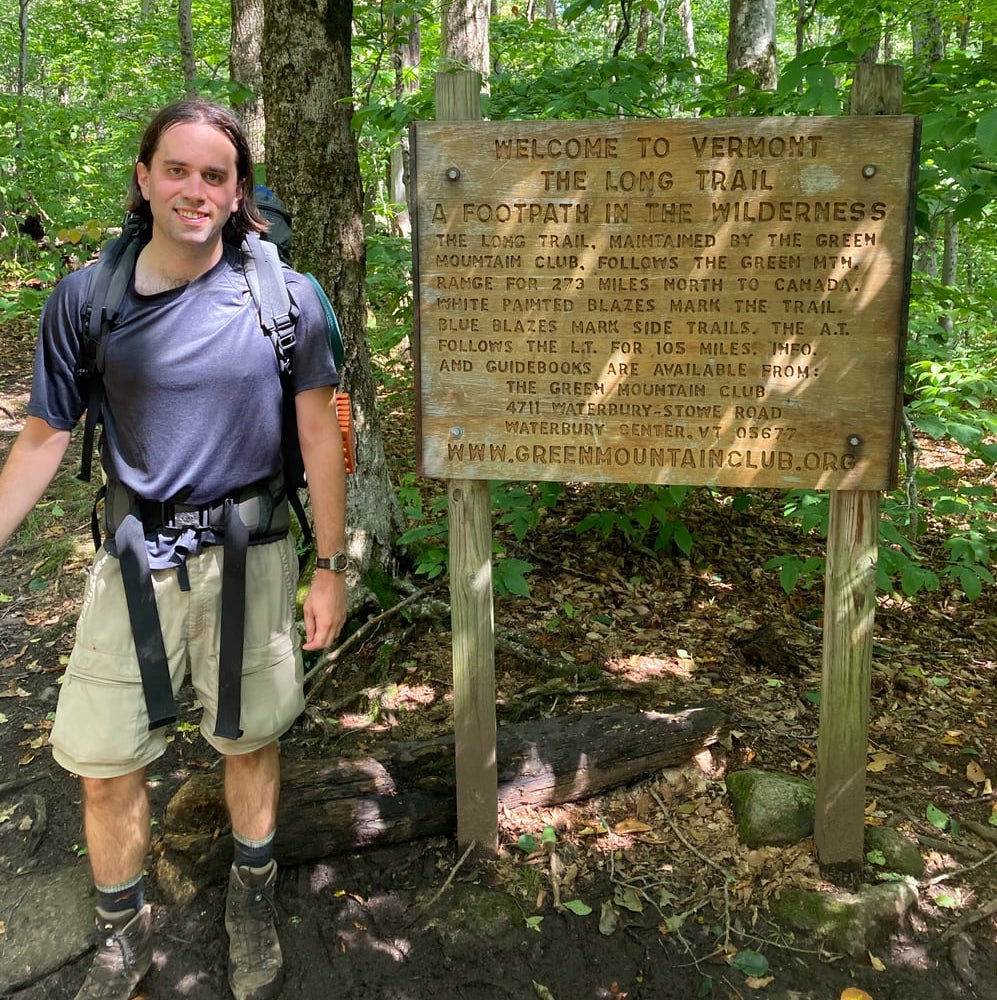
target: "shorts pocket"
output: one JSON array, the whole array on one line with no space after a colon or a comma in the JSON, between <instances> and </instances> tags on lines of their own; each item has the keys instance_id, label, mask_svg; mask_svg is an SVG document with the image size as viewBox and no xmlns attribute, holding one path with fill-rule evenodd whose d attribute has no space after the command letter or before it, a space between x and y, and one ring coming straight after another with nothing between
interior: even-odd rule
<instances>
[{"instance_id":1,"label":"shorts pocket","mask_svg":"<svg viewBox=\"0 0 997 1000\"><path fill-rule=\"evenodd\" d=\"M87 650L78 650L72 656L61 689L50 741L67 766L71 762L80 765L80 774L88 774L88 764L98 769L111 768L118 773L126 773L133 765L146 759L151 742L142 686L135 676L134 659L116 658L103 653L90 656Z\"/></svg>"},{"instance_id":2,"label":"shorts pocket","mask_svg":"<svg viewBox=\"0 0 997 1000\"><path fill-rule=\"evenodd\" d=\"M240 726L243 735L236 741L214 735L217 705L216 691L205 692L203 699L204 711L201 724L202 736L222 754L251 752L276 740L286 732L304 709L303 680L303 665L298 645L290 635L276 637L267 647L246 651L241 685Z\"/></svg>"}]
</instances>

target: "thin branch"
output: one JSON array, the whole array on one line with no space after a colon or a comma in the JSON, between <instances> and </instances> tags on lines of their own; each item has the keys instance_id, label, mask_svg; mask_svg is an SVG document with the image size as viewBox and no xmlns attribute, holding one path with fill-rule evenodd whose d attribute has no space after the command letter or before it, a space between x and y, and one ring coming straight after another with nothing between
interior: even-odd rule
<instances>
[{"instance_id":1,"label":"thin branch","mask_svg":"<svg viewBox=\"0 0 997 1000\"><path fill-rule=\"evenodd\" d=\"M319 663L305 675L304 681L307 685L318 675L318 682L312 686L306 697L306 704L310 701L321 685L332 671L344 653L374 631L381 622L399 612L442 585L444 581L440 580L429 586L413 593L392 607L365 622L340 645L329 653L324 662Z\"/></svg>"},{"instance_id":2,"label":"thin branch","mask_svg":"<svg viewBox=\"0 0 997 1000\"><path fill-rule=\"evenodd\" d=\"M469 844L460 858L451 870L445 882L429 901L419 908L409 925L421 915L430 909L452 883L457 873L475 848L477 847L477 842L472 840Z\"/></svg>"},{"instance_id":3,"label":"thin branch","mask_svg":"<svg viewBox=\"0 0 997 1000\"><path fill-rule=\"evenodd\" d=\"M720 873L723 877L723 881L725 920L725 946L729 944L731 933L731 915L728 883L730 879L729 874L723 867L700 851L694 845L689 842L672 818L670 813L655 789L651 788L650 793L658 805L667 823L683 845L702 861Z\"/></svg>"}]
</instances>

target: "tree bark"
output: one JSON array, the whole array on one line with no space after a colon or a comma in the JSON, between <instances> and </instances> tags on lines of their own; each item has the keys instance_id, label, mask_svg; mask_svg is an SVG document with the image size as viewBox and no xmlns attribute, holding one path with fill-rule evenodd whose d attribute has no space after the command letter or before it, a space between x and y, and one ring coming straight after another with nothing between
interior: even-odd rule
<instances>
[{"instance_id":1,"label":"tree bark","mask_svg":"<svg viewBox=\"0 0 997 1000\"><path fill-rule=\"evenodd\" d=\"M401 100L418 90L417 72L421 53L421 33L418 20L409 12L401 22L392 15L392 34L397 40L393 48L393 59L395 71L395 98ZM391 221L394 234L406 237L411 236L411 219L408 194L410 185L408 136L407 131L400 135L397 145L392 149L389 173L390 197L396 207L396 213Z\"/></svg>"},{"instance_id":2,"label":"tree bark","mask_svg":"<svg viewBox=\"0 0 997 1000\"><path fill-rule=\"evenodd\" d=\"M777 83L777 71L775 41L775 0L730 0L729 39L727 56L728 80L745 69L753 75L755 88L763 90L774 90Z\"/></svg>"},{"instance_id":3,"label":"tree bark","mask_svg":"<svg viewBox=\"0 0 997 1000\"><path fill-rule=\"evenodd\" d=\"M381 436L366 328L365 277L365 244L362 226L362 190L356 143L352 129L351 32L353 5L349 0L265 0L264 48L268 55L263 64L267 135L266 163L269 182L287 203L295 223L295 267L314 273L330 295L342 328L346 350L342 388L352 396L356 426L357 470L349 479L347 511L348 545L351 557L365 570L371 563L386 565L392 557L394 542L402 530L402 517L391 486Z\"/></svg>"},{"instance_id":4,"label":"tree bark","mask_svg":"<svg viewBox=\"0 0 997 1000\"><path fill-rule=\"evenodd\" d=\"M250 145L254 163L264 162L264 109L261 55L264 21L263 0L231 0L230 80L250 93L243 99L234 103L233 109L239 117Z\"/></svg>"},{"instance_id":5,"label":"tree bark","mask_svg":"<svg viewBox=\"0 0 997 1000\"><path fill-rule=\"evenodd\" d=\"M192 22L192 0L178 0L177 17L180 50L185 91L188 95L195 92L194 82L196 77L196 64L194 46Z\"/></svg>"},{"instance_id":6,"label":"tree bark","mask_svg":"<svg viewBox=\"0 0 997 1000\"><path fill-rule=\"evenodd\" d=\"M417 838L453 834L456 824L454 738L450 736L424 741L389 744L378 758L309 760L284 766L275 852L282 863L295 864L363 848L387 846ZM499 799L501 807L544 806L590 798L622 785L631 784L665 768L681 765L715 742L726 717L718 706L703 703L662 713L615 709L499 727L496 741ZM191 776L166 806L157 869L162 884L179 899L190 895L202 881L215 875L230 863L231 851L220 773Z\"/></svg>"},{"instance_id":7,"label":"tree bark","mask_svg":"<svg viewBox=\"0 0 997 1000\"><path fill-rule=\"evenodd\" d=\"M17 93L19 97L24 98L29 52L29 26L30 22L29 11L30 0L19 0L19 51L17 73ZM20 124L18 119L15 126L16 130L20 132Z\"/></svg>"},{"instance_id":8,"label":"tree bark","mask_svg":"<svg viewBox=\"0 0 997 1000\"><path fill-rule=\"evenodd\" d=\"M687 51L691 59L695 61L697 54L695 40L695 29L690 0L680 0L677 10L681 31L686 44ZM697 69L693 74L693 79L697 86L701 83L701 76Z\"/></svg>"},{"instance_id":9,"label":"tree bark","mask_svg":"<svg viewBox=\"0 0 997 1000\"><path fill-rule=\"evenodd\" d=\"M488 0L445 0L442 12L442 44L444 68L453 69L467 69L477 72L481 75L483 87L487 88L490 66L489 32L490 18L490 8Z\"/></svg>"}]
</instances>

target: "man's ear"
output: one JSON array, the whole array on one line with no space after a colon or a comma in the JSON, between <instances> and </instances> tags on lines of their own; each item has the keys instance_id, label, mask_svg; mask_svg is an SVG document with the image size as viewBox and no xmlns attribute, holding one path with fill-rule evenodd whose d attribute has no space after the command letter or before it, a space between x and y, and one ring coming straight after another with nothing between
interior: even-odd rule
<instances>
[{"instance_id":1,"label":"man's ear","mask_svg":"<svg viewBox=\"0 0 997 1000\"><path fill-rule=\"evenodd\" d=\"M143 196L147 201L149 200L148 189L149 169L142 161L136 162L135 171L136 180Z\"/></svg>"}]
</instances>

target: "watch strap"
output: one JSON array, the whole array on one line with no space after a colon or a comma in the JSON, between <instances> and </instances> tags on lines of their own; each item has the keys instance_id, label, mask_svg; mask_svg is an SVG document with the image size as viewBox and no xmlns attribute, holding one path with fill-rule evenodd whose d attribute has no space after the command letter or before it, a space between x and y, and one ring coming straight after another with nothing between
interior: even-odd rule
<instances>
[{"instance_id":1,"label":"watch strap","mask_svg":"<svg viewBox=\"0 0 997 1000\"><path fill-rule=\"evenodd\" d=\"M336 573L343 573L349 568L350 560L347 554L343 550L335 553L330 557L318 557L315 561L315 568L329 570Z\"/></svg>"}]
</instances>

